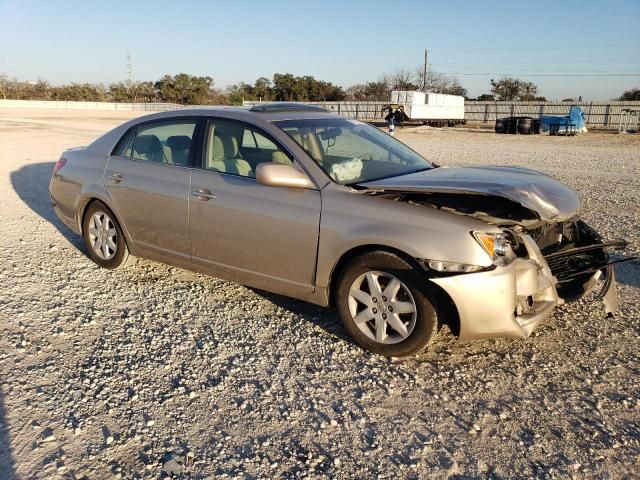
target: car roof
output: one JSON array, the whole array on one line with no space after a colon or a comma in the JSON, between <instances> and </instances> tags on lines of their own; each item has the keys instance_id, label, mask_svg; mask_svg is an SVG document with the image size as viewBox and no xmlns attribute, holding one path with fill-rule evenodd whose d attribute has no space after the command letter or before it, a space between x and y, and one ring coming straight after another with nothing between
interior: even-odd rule
<instances>
[{"instance_id":1,"label":"car roof","mask_svg":"<svg viewBox=\"0 0 640 480\"><path fill-rule=\"evenodd\" d=\"M220 106L187 108L154 113L137 119L137 121L148 121L158 119L171 118L185 116L218 116L243 120L254 120L270 122L272 121L306 119L335 118L339 117L339 115L329 112L321 107L299 103L285 102L278 102L276 103L265 103L252 106Z\"/></svg>"},{"instance_id":2,"label":"car roof","mask_svg":"<svg viewBox=\"0 0 640 480\"><path fill-rule=\"evenodd\" d=\"M312 109L303 104L297 104L296 108L276 108L256 110L251 110L251 107L228 106L218 106L186 108L153 113L132 119L124 123L103 135L87 146L88 150L101 154L109 154L122 136L130 128L148 122L160 120L169 120L182 117L205 117L210 116L242 121L268 129L272 122L287 120L332 119L344 119L345 117L318 108Z\"/></svg>"}]
</instances>

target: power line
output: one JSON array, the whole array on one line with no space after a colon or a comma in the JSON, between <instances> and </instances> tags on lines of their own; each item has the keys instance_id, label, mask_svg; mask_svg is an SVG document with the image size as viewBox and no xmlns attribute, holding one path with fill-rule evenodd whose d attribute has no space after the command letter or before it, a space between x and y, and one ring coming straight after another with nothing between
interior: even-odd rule
<instances>
[{"instance_id":1,"label":"power line","mask_svg":"<svg viewBox=\"0 0 640 480\"><path fill-rule=\"evenodd\" d=\"M630 42L628 43L616 43L606 44L584 45L561 46L553 47L523 48L492 49L483 49L461 50L431 50L436 52L457 53L493 52L512 51L541 51L562 50L585 49L608 47L616 47L623 46L640 45L640 42Z\"/></svg>"},{"instance_id":2,"label":"power line","mask_svg":"<svg viewBox=\"0 0 640 480\"><path fill-rule=\"evenodd\" d=\"M542 64L565 64L588 63L612 63L621 62L640 61L640 58L628 58L624 59L598 60L599 59L588 60L576 60L554 61L530 62L513 62L491 61L487 61L479 63L459 62L438 62L438 65L474 66L486 66L487 64L494 65L519 65Z\"/></svg>"},{"instance_id":3,"label":"power line","mask_svg":"<svg viewBox=\"0 0 640 480\"><path fill-rule=\"evenodd\" d=\"M510 76L523 75L533 77L640 77L640 73L611 73L577 74L562 73L556 74L530 74L513 72L511 73L482 73L460 72L441 72L450 75L473 76L496 76L500 75L505 76Z\"/></svg>"},{"instance_id":4,"label":"power line","mask_svg":"<svg viewBox=\"0 0 640 480\"><path fill-rule=\"evenodd\" d=\"M564 70L542 69L509 69L511 73L529 73L552 74L562 74L573 75L577 74L600 75L615 75L626 74L633 75L633 71L618 71L614 72L606 70L595 70L591 69L587 70ZM485 65L483 69L481 66L465 68L465 73L477 73L487 71L487 66ZM446 71L442 73L447 73Z\"/></svg>"}]
</instances>

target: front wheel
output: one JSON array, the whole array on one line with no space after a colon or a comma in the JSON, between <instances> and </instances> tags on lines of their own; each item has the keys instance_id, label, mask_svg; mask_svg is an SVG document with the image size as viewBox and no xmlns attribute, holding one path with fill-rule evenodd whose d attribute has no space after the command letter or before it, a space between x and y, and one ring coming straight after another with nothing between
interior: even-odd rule
<instances>
[{"instance_id":1,"label":"front wheel","mask_svg":"<svg viewBox=\"0 0 640 480\"><path fill-rule=\"evenodd\" d=\"M338 282L336 297L337 307L344 326L357 344L375 353L391 357L398 357L412 355L421 351L430 343L438 329L438 320L435 309L426 289L425 278L410 263L389 252L376 251L355 258L344 268Z\"/></svg>"},{"instance_id":2,"label":"front wheel","mask_svg":"<svg viewBox=\"0 0 640 480\"><path fill-rule=\"evenodd\" d=\"M83 235L86 247L90 258L96 263L104 268L113 269L123 266L128 262L129 254L125 239L120 226L111 210L98 200L90 204L85 213L83 221Z\"/></svg>"}]
</instances>

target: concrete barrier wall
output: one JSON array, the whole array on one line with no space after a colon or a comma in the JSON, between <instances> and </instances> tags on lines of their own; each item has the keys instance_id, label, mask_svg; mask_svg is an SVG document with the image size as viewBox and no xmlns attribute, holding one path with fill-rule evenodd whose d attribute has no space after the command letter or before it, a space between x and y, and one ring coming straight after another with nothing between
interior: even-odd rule
<instances>
[{"instance_id":1,"label":"concrete barrier wall","mask_svg":"<svg viewBox=\"0 0 640 480\"><path fill-rule=\"evenodd\" d=\"M0 108L6 107L11 108L41 108L64 109L100 110L113 111L163 111L180 109L185 107L181 105L168 103L128 103L106 102L63 101L27 100L20 100L0 99Z\"/></svg>"}]
</instances>

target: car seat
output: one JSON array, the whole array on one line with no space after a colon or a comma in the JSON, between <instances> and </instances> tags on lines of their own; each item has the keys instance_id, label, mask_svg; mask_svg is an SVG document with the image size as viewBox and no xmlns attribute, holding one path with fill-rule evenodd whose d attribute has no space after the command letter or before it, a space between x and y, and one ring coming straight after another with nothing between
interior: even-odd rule
<instances>
[{"instance_id":1,"label":"car seat","mask_svg":"<svg viewBox=\"0 0 640 480\"><path fill-rule=\"evenodd\" d=\"M223 173L229 173L243 176L254 177L255 175L249 163L241 157L238 146L238 142L235 136L226 133L217 126L209 149L206 168L212 170L216 170Z\"/></svg>"},{"instance_id":2,"label":"car seat","mask_svg":"<svg viewBox=\"0 0 640 480\"><path fill-rule=\"evenodd\" d=\"M177 135L175 136L169 136L166 142L171 151L172 164L187 166L191 143L191 138L186 135Z\"/></svg>"},{"instance_id":3,"label":"car seat","mask_svg":"<svg viewBox=\"0 0 640 480\"><path fill-rule=\"evenodd\" d=\"M134 157L135 158L161 163L165 162L170 163L170 162L166 155L165 149L157 136L153 135L140 135L136 137L133 145Z\"/></svg>"}]
</instances>

